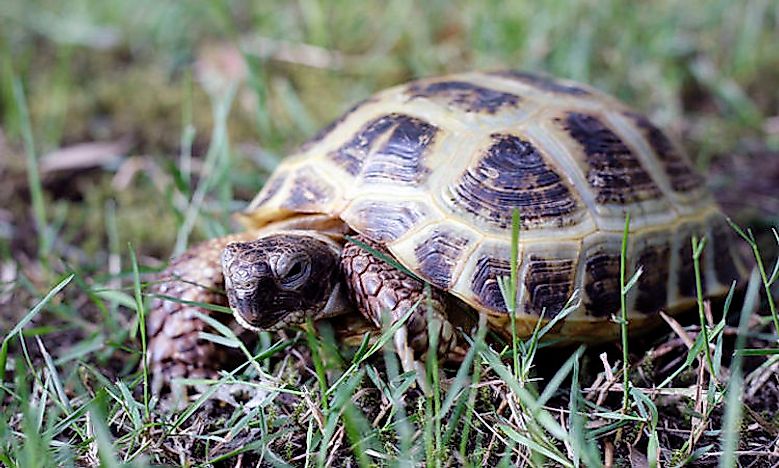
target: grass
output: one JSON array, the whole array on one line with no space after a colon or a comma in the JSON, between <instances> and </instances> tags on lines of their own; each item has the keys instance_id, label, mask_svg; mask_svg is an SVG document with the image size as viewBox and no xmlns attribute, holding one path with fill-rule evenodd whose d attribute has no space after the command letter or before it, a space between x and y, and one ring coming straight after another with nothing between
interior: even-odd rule
<instances>
[{"instance_id":1,"label":"grass","mask_svg":"<svg viewBox=\"0 0 779 468\"><path fill-rule=\"evenodd\" d=\"M692 256L695 274L696 296L702 337L704 343L709 343L708 328L704 310L703 291L700 264L701 257L706 244L706 237L700 239L696 236L692 236L690 240L692 247ZM714 369L712 361L711 352L709 347L705 345L703 348L710 375L713 375Z\"/></svg>"},{"instance_id":2,"label":"grass","mask_svg":"<svg viewBox=\"0 0 779 468\"><path fill-rule=\"evenodd\" d=\"M779 317L772 292L772 287L779 277L779 261L776 262L769 277L767 276L760 250L754 235L750 229L745 230L735 224L731 221L729 221L734 230L747 242L753 252L760 278L766 293L768 305L775 330L779 336ZM775 227L772 232L778 246L779 244L779 235Z\"/></svg>"},{"instance_id":3,"label":"grass","mask_svg":"<svg viewBox=\"0 0 779 468\"><path fill-rule=\"evenodd\" d=\"M474 68L524 68L587 81L650 113L654 120L683 136L684 145L721 196L737 183L719 164L735 153L745 165L779 149L774 120L779 49L775 48L777 5L767 0L732 2L513 2L343 2L336 9L323 2L162 2L11 0L0 10L0 155L0 232L0 463L9 466L147 466L157 463L180 465L365 466L555 465L579 467L644 462L649 466L776 464L779 421L776 417L779 320L774 297L779 271L777 253L779 214L760 210L767 203L749 194L736 194L759 209L757 218L730 211L740 241L732 246L751 253L757 266L739 303L734 290L724 304L710 304L698 294L698 325L673 324L672 330L607 346L550 350L540 338L577 305L577 294L562 311L545 311L553 323L539 323L532 338L499 345L483 322L467 337L470 347L461 365L454 367L428 362L431 394L421 394L389 348L393 328L353 349L340 346L325 324L317 331L262 336L254 349L217 321L202 338L239 349L246 359L214 379L197 379L201 395L167 411L151 390L144 323L149 301L147 285L171 253L233 229L228 214L243 207L284 155L353 103L379 89L414 77ZM131 151L117 159L102 154L99 165L71 159L68 171L47 171L47 154L80 142L115 141L129 137ZM633 266L627 219L620 265L620 327L628 331L627 296L641 273ZM696 291L704 289L699 267L714 253L702 238L693 244ZM519 268L513 252L509 276L500 282L507 303L514 309ZM218 405L212 396L239 398L241 406ZM514 212L514 243L520 243L519 212ZM247 59L247 68L235 67L237 57ZM760 174L770 183L770 162Z\"/></svg>"},{"instance_id":4,"label":"grass","mask_svg":"<svg viewBox=\"0 0 779 468\"><path fill-rule=\"evenodd\" d=\"M628 212L625 217L625 222L620 251L620 317L619 321L622 347L622 354L623 394L623 400L622 411L627 413L628 409L630 389L629 370L629 327L627 301L627 297L630 285L635 283L641 273L640 268L629 282L630 283L626 283L627 266L627 251L629 238L630 220L630 213Z\"/></svg>"},{"instance_id":5,"label":"grass","mask_svg":"<svg viewBox=\"0 0 779 468\"><path fill-rule=\"evenodd\" d=\"M25 148L26 162L26 169L34 216L39 248L38 255L42 263L46 263L45 254L49 250L50 244L48 234L46 211L44 203L42 186L38 169L38 165L27 105L22 83L18 78L14 77L13 82L13 94Z\"/></svg>"}]
</instances>

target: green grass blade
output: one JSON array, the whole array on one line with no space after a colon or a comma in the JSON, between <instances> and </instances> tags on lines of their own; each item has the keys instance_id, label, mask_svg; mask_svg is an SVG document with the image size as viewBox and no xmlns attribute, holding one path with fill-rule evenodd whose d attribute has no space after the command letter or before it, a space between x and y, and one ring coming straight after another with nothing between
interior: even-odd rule
<instances>
[{"instance_id":1,"label":"green grass blade","mask_svg":"<svg viewBox=\"0 0 779 468\"><path fill-rule=\"evenodd\" d=\"M480 350L481 357L486 360L489 365L502 380L507 383L509 388L527 408L531 408L536 407L535 399L528 389L522 387L519 382L515 379L511 370L502 363L498 355L491 348ZM534 417L551 435L560 440L567 440L569 436L567 431L545 410L540 409L534 413Z\"/></svg>"},{"instance_id":2,"label":"green grass blade","mask_svg":"<svg viewBox=\"0 0 779 468\"><path fill-rule=\"evenodd\" d=\"M103 390L102 393L99 392L92 404L92 406L89 411L90 419L96 439L98 454L101 462L101 466L108 468L118 468L121 466L114 454L115 450L110 430L108 427L105 406L106 394Z\"/></svg>"},{"instance_id":3,"label":"green grass blade","mask_svg":"<svg viewBox=\"0 0 779 468\"><path fill-rule=\"evenodd\" d=\"M329 409L329 404L327 394L329 386L322 356L322 347L320 342L315 333L315 328L310 317L307 317L305 332L309 349L311 352L311 358L314 365L316 377L320 392L320 403L324 412L327 413Z\"/></svg>"},{"instance_id":4,"label":"green grass blade","mask_svg":"<svg viewBox=\"0 0 779 468\"><path fill-rule=\"evenodd\" d=\"M74 275L70 274L62 280L53 288L48 292L46 296L31 309L11 330L5 337L4 341L9 340L19 333L24 326L31 321L50 300L58 293L73 279Z\"/></svg>"},{"instance_id":5,"label":"green grass blade","mask_svg":"<svg viewBox=\"0 0 779 468\"><path fill-rule=\"evenodd\" d=\"M46 294L46 296L31 309L14 327L3 339L0 349L0 382L5 382L5 370L9 344L10 340L20 332L42 309L45 305L69 283L73 279L74 275L70 274L62 280Z\"/></svg>"},{"instance_id":6,"label":"green grass blade","mask_svg":"<svg viewBox=\"0 0 779 468\"><path fill-rule=\"evenodd\" d=\"M350 236L344 236L347 241L356 245L367 252L396 269L401 271L407 275L423 283L427 282L416 275L416 274L404 266L395 259L385 253L380 251L357 238Z\"/></svg>"},{"instance_id":7,"label":"green grass blade","mask_svg":"<svg viewBox=\"0 0 779 468\"><path fill-rule=\"evenodd\" d=\"M628 323L627 294L625 278L626 274L627 252L630 223L630 212L626 213L623 233L620 254L620 286L621 290L620 299L620 324L622 347L623 394L622 407L623 414L627 412L629 407L629 391L630 387L629 370L628 335Z\"/></svg>"},{"instance_id":8,"label":"green grass blade","mask_svg":"<svg viewBox=\"0 0 779 468\"><path fill-rule=\"evenodd\" d=\"M745 348L743 349L737 349L733 355L743 357L763 357L775 355L779 355L779 349L772 348L766 349L749 349Z\"/></svg>"},{"instance_id":9,"label":"green grass blade","mask_svg":"<svg viewBox=\"0 0 779 468\"><path fill-rule=\"evenodd\" d=\"M541 445L521 434L512 428L508 426L501 424L497 426L512 439L521 445L527 447L534 452L540 453L546 457L551 459L560 464L560 466L567 467L574 467L571 463L559 453Z\"/></svg>"},{"instance_id":10,"label":"green grass blade","mask_svg":"<svg viewBox=\"0 0 779 468\"><path fill-rule=\"evenodd\" d=\"M212 311L231 315L232 311L229 307L220 305L201 302L195 301L184 300L176 297L166 295L158 294L152 294L151 297L154 297L169 301L204 309L210 311Z\"/></svg>"},{"instance_id":11,"label":"green grass blade","mask_svg":"<svg viewBox=\"0 0 779 468\"><path fill-rule=\"evenodd\" d=\"M48 351L39 336L35 336L36 342L43 358L49 375L52 380L57 397L61 406L66 412L68 415L72 410L71 403L65 392L60 376Z\"/></svg>"},{"instance_id":12,"label":"green grass blade","mask_svg":"<svg viewBox=\"0 0 779 468\"><path fill-rule=\"evenodd\" d=\"M696 297L698 309L699 320L703 337L703 341L705 344L703 348L707 365L712 377L716 378L709 342L709 332L704 310L705 310L703 295L702 277L700 265L700 259L706 244L706 238L698 239L696 235L691 237L692 252L696 290Z\"/></svg>"},{"instance_id":13,"label":"green grass blade","mask_svg":"<svg viewBox=\"0 0 779 468\"><path fill-rule=\"evenodd\" d=\"M769 278L766 273L759 247L752 232L748 229L746 232L742 229L729 218L726 220L730 225L751 247L756 263L762 281L774 326L775 331L779 341L779 312L777 310L773 294L770 287L773 276ZM779 245L779 234L774 229L773 233ZM779 263L779 258L776 262Z\"/></svg>"},{"instance_id":14,"label":"green grass blade","mask_svg":"<svg viewBox=\"0 0 779 468\"><path fill-rule=\"evenodd\" d=\"M751 308L743 307L740 316L733 360L731 366L731 370L727 388L724 421L722 426L721 437L722 455L719 462L719 466L728 468L737 466L738 459L735 453L738 448L738 442L740 438L743 411L742 402L744 388L743 365L744 347L746 343L746 339L751 312ZM757 284L759 280L755 271L753 270L745 300L745 305L755 299L749 299L757 296Z\"/></svg>"},{"instance_id":15,"label":"green grass blade","mask_svg":"<svg viewBox=\"0 0 779 468\"><path fill-rule=\"evenodd\" d=\"M28 185L30 192L35 223L38 236L38 255L44 265L48 264L46 257L50 250L50 246L43 193L34 141L27 104L22 82L19 78L13 77L13 93L21 128L25 149Z\"/></svg>"},{"instance_id":16,"label":"green grass blade","mask_svg":"<svg viewBox=\"0 0 779 468\"><path fill-rule=\"evenodd\" d=\"M142 293L139 269L135 251L130 244L128 246L133 272L133 287L135 303L135 308L138 319L138 328L140 332L141 344L141 367L143 379L144 417L148 420L150 416L150 407L149 403L150 399L149 390L149 375L147 357L146 317Z\"/></svg>"}]
</instances>

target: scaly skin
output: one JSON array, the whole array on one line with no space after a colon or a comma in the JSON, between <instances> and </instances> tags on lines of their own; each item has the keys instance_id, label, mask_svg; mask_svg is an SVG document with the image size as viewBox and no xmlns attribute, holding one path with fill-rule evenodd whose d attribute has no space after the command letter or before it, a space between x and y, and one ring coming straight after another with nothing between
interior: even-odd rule
<instances>
[{"instance_id":1,"label":"scaly skin","mask_svg":"<svg viewBox=\"0 0 779 468\"><path fill-rule=\"evenodd\" d=\"M416 363L423 361L429 347L428 324L428 309L439 329L438 355L442 357L450 357L457 354L457 339L454 328L447 319L447 299L441 291L431 288L429 299L422 282L388 264L354 243L347 243L344 247L341 256L341 268L352 299L361 313L378 327L382 326L382 314L389 313L387 319L392 322L400 319L413 307L417 306L407 321L394 337L396 348L406 371L419 367ZM389 254L380 246L359 235L358 240L381 252Z\"/></svg>"}]
</instances>

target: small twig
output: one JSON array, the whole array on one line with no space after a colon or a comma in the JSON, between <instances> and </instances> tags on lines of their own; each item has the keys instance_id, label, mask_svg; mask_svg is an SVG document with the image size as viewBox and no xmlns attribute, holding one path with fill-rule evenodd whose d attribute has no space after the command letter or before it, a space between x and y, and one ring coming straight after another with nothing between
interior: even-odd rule
<instances>
[{"instance_id":1,"label":"small twig","mask_svg":"<svg viewBox=\"0 0 779 468\"><path fill-rule=\"evenodd\" d=\"M746 394L747 398L754 398L758 391L762 390L767 382L779 372L779 356L773 356L763 364L745 378L745 383L749 389Z\"/></svg>"},{"instance_id":2,"label":"small twig","mask_svg":"<svg viewBox=\"0 0 779 468\"><path fill-rule=\"evenodd\" d=\"M694 345L694 341L687 333L687 332L681 324L672 317L661 311L660 314L661 318L666 322L682 341L687 348L691 350Z\"/></svg>"},{"instance_id":3,"label":"small twig","mask_svg":"<svg viewBox=\"0 0 779 468\"><path fill-rule=\"evenodd\" d=\"M614 466L614 446L611 440L604 440L604 465L606 468L610 468Z\"/></svg>"},{"instance_id":4,"label":"small twig","mask_svg":"<svg viewBox=\"0 0 779 468\"><path fill-rule=\"evenodd\" d=\"M679 387L675 388L647 388L633 387L650 396L682 396L690 398L696 397L693 388L683 388ZM624 390L621 383L615 383L604 391L608 392L620 393ZM603 391L603 388L589 387L581 390L584 392Z\"/></svg>"},{"instance_id":5,"label":"small twig","mask_svg":"<svg viewBox=\"0 0 779 468\"><path fill-rule=\"evenodd\" d=\"M703 394L704 390L707 386L706 381L706 368L703 364L698 367L698 375L696 385L694 386L695 394L695 413L691 419L691 425L692 429L688 440L687 455L690 455L694 450L694 448L704 431L706 426L706 420L708 405L708 401ZM697 414L699 414L703 417L698 418Z\"/></svg>"},{"instance_id":6,"label":"small twig","mask_svg":"<svg viewBox=\"0 0 779 468\"><path fill-rule=\"evenodd\" d=\"M319 407L311 398L310 394L304 387L304 393L303 397L306 405L314 418L317 425L319 427L320 433L324 433L326 424L324 416Z\"/></svg>"},{"instance_id":7,"label":"small twig","mask_svg":"<svg viewBox=\"0 0 779 468\"><path fill-rule=\"evenodd\" d=\"M338 453L338 451L343 442L344 433L345 433L344 427L342 424L337 430L331 446L330 454L327 461L326 466L334 466L334 458Z\"/></svg>"}]
</instances>

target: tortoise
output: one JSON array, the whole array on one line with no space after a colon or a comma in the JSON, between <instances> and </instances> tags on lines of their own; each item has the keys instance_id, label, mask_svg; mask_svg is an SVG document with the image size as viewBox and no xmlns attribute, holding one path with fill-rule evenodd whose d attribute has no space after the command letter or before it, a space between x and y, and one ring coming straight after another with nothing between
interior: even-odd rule
<instances>
[{"instance_id":1,"label":"tortoise","mask_svg":"<svg viewBox=\"0 0 779 468\"><path fill-rule=\"evenodd\" d=\"M627 296L630 333L651 329L661 310L674 314L697 302L690 236L705 236L709 242L701 260L703 294L711 298L725 294L733 280L743 277L746 267L731 245L731 232L716 203L680 147L646 117L611 97L580 83L518 71L464 72L419 80L384 90L355 105L282 162L239 217L246 231L198 244L171 263L158 284L148 323L151 369L160 387L174 377L210 375L223 364L230 350L200 337L207 326L193 311L208 313L187 301L229 305L236 323L248 330L277 330L333 316L364 317L372 327L410 315L393 337L404 370L416 369L428 346L428 316L440 332L438 356L456 356L463 346L450 319L456 311L469 310L485 316L491 329L511 337L510 316L499 282L510 271L512 210L519 209L520 226L516 299L516 334L523 338L563 309L575 292L579 292L574 308L548 335L562 342L601 342L617 338L621 327L611 317L620 310L620 250L626 214L630 213L628 271L643 265L643 272ZM427 307L416 305L428 296ZM378 250L395 262L385 262ZM183 301L163 300L170 295Z\"/></svg>"}]
</instances>

